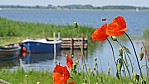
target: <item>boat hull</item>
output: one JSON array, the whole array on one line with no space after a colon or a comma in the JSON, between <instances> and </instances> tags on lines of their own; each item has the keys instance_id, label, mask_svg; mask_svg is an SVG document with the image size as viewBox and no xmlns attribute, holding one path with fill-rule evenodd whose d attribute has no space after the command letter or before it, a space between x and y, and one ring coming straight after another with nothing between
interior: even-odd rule
<instances>
[{"instance_id":1,"label":"boat hull","mask_svg":"<svg viewBox=\"0 0 149 84\"><path fill-rule=\"evenodd\" d=\"M23 42L23 46L27 49L27 52L32 53L54 53L54 44L56 47L56 51L60 51L61 47L61 42L55 42L57 43L52 42L48 43L49 42L44 42L30 41L25 41L27 42Z\"/></svg>"},{"instance_id":2,"label":"boat hull","mask_svg":"<svg viewBox=\"0 0 149 84\"><path fill-rule=\"evenodd\" d=\"M7 59L15 58L20 56L21 47L19 46L17 47L15 47L11 48L13 47L9 48L0 48L0 60Z\"/></svg>"}]
</instances>

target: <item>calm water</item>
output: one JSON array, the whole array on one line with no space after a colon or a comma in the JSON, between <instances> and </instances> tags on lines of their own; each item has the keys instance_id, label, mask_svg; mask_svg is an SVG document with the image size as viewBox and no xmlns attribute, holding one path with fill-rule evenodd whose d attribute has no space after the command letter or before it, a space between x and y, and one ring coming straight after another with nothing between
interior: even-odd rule
<instances>
[{"instance_id":1,"label":"calm water","mask_svg":"<svg viewBox=\"0 0 149 84\"><path fill-rule=\"evenodd\" d=\"M3 17L9 19L18 21L22 21L38 23L52 24L61 25L65 25L70 24L68 25L73 25L73 22L78 22L79 25L84 25L91 26L95 28L100 27L104 22L101 21L102 18L107 18L107 23L110 23L116 16L121 15L124 17L127 23L127 27L128 29L127 33L132 35L135 36L141 36L143 31L147 28L149 28L149 12L145 12L125 11L106 11L88 10L1 10L0 13L0 17ZM7 64L13 64L15 65L11 68L13 69L17 69L18 67L18 65L25 68L27 70L35 69L36 70L45 70L52 71L54 66L54 62L53 58L50 57L54 55L48 54L37 54L35 55L27 56L23 58L22 57L20 61L19 59L12 60L8 62L1 62L2 65L2 63ZM112 74L115 74L115 67L114 62L112 57L112 53L109 45L108 42L106 42L101 45L97 46L97 48L94 52L90 53L89 51L84 59L84 60L92 66L94 65L93 61L95 56L96 57L98 58L98 67L100 71L108 72L107 71L107 67L110 66L111 68ZM57 56L57 61L60 61L61 65L66 65L65 56L67 54L69 54L69 51L61 51ZM138 53L142 45L140 40L135 40L134 42ZM140 72L138 70L138 68L136 68L137 64L135 60L135 57L133 52L132 52L131 57L133 60L134 65L135 63L135 68L136 72ZM126 41L122 43L132 51L130 41ZM76 53L75 58L77 58L80 60L80 64L82 64L82 57L77 54ZM113 43L115 51L117 52L119 47L116 43ZM116 58L119 58L118 53L116 53ZM146 63L144 61L140 63L142 64ZM75 52L79 53L79 51L77 51Z\"/></svg>"}]
</instances>

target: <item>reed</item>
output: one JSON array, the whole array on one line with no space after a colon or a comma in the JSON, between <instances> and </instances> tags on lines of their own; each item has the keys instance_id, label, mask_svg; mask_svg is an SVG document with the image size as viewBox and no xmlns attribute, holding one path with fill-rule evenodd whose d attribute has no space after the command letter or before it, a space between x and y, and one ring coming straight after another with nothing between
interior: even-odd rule
<instances>
[{"instance_id":1,"label":"reed","mask_svg":"<svg viewBox=\"0 0 149 84\"><path fill-rule=\"evenodd\" d=\"M73 28L75 28L71 25L65 25L67 26L62 25L58 25L46 24L37 23L21 22L17 21L9 20L5 18L0 18L0 37L53 37L53 32L54 32L58 33L59 31L61 33L61 37L76 37L76 33L78 32L75 32ZM81 33L84 33L84 35L91 36L91 35L94 30L92 27L86 26L79 26L79 31L80 35L78 36L81 36ZM91 38L90 36L89 38Z\"/></svg>"},{"instance_id":2,"label":"reed","mask_svg":"<svg viewBox=\"0 0 149 84\"><path fill-rule=\"evenodd\" d=\"M61 38L73 37L74 38L78 36L78 37L82 37L81 36L83 32L84 36L88 36L88 43L91 43L91 35L94 30L94 28L87 26L79 26L78 31L78 32L75 31L72 23L72 25L67 24L69 25L60 25L46 24L38 23L24 22L9 20L5 18L0 18L0 31L1 29L0 34L1 40L0 44L8 44L13 42L13 43L17 42L21 42L23 40L21 39L32 38L53 38L53 32L54 32L58 35L58 32L62 33L61 34ZM15 42L11 40L13 39L11 38L16 39L18 39ZM55 36L57 37L59 36L57 36Z\"/></svg>"}]
</instances>

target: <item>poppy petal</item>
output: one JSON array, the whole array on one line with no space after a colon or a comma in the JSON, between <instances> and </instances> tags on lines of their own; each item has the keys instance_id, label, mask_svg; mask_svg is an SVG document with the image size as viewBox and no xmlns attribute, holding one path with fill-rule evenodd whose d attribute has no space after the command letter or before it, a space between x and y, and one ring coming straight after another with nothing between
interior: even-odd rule
<instances>
[{"instance_id":1,"label":"poppy petal","mask_svg":"<svg viewBox=\"0 0 149 84\"><path fill-rule=\"evenodd\" d=\"M66 63L69 69L72 69L73 63L72 58L68 57L66 57Z\"/></svg>"},{"instance_id":2,"label":"poppy petal","mask_svg":"<svg viewBox=\"0 0 149 84\"><path fill-rule=\"evenodd\" d=\"M92 40L95 41L97 40L98 41L102 42L106 40L108 36L106 33L107 24L104 24L101 28L97 28L92 35Z\"/></svg>"},{"instance_id":3,"label":"poppy petal","mask_svg":"<svg viewBox=\"0 0 149 84\"><path fill-rule=\"evenodd\" d=\"M56 67L55 67L52 75L53 81L54 79L54 84L66 84L68 79L69 79L70 75L68 71L66 66L62 67L64 66L56 65Z\"/></svg>"},{"instance_id":4,"label":"poppy petal","mask_svg":"<svg viewBox=\"0 0 149 84\"><path fill-rule=\"evenodd\" d=\"M106 33L111 36L119 36L123 35L126 31L127 30L126 25L125 19L121 16L119 16L115 18L112 22L112 23L109 24L107 28Z\"/></svg>"}]
</instances>

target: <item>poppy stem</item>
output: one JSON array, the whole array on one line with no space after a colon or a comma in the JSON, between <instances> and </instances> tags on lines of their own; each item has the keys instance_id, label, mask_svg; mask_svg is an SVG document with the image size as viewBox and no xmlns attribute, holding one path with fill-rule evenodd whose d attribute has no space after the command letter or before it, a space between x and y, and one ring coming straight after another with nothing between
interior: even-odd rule
<instances>
[{"instance_id":1,"label":"poppy stem","mask_svg":"<svg viewBox=\"0 0 149 84\"><path fill-rule=\"evenodd\" d=\"M137 54L133 43L131 39L127 33L125 32L126 37L127 36L131 43L135 54L138 65L140 71L140 75L143 80L143 77L140 65L139 60L137 56Z\"/></svg>"},{"instance_id":2,"label":"poppy stem","mask_svg":"<svg viewBox=\"0 0 149 84\"><path fill-rule=\"evenodd\" d=\"M114 50L112 45L108 38L107 39L108 41L112 50L114 62L115 62L115 66L117 64L116 61L114 53Z\"/></svg>"},{"instance_id":3,"label":"poppy stem","mask_svg":"<svg viewBox=\"0 0 149 84\"><path fill-rule=\"evenodd\" d=\"M148 63L147 58L149 56L146 48L144 42L142 42L144 48L145 54L145 58L146 66L146 70L147 74L146 78L148 78L149 73L148 71L149 69L147 61Z\"/></svg>"},{"instance_id":4,"label":"poppy stem","mask_svg":"<svg viewBox=\"0 0 149 84\"><path fill-rule=\"evenodd\" d=\"M133 66L133 64L130 57L128 53L122 44L118 41L117 42L122 48L124 50L124 54L127 55L131 65L132 71L133 72L134 71ZM126 66L126 67L128 71L129 76L130 76L130 72L128 68L128 66Z\"/></svg>"}]
</instances>

